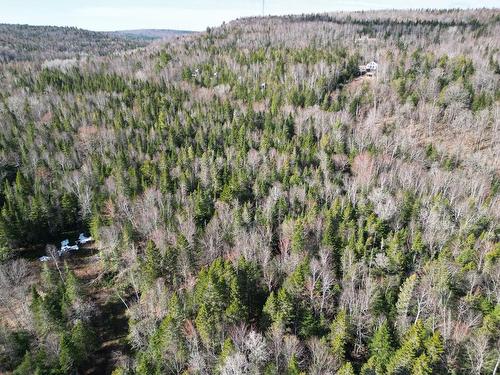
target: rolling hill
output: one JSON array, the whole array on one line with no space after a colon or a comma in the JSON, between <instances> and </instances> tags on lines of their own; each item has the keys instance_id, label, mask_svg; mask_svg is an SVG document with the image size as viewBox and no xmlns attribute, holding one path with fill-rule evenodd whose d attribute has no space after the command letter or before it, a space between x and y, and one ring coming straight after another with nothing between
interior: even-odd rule
<instances>
[{"instance_id":1,"label":"rolling hill","mask_svg":"<svg viewBox=\"0 0 500 375\"><path fill-rule=\"evenodd\" d=\"M239 19L204 32L147 43L139 39L69 29L8 26L8 49L19 53L0 66L0 372L21 374L276 374L297 375L496 374L500 366L500 17L499 9L453 10L348 12ZM83 60L47 62L48 58L83 55ZM145 39L163 36L165 32L147 31Z\"/></svg>"},{"instance_id":2,"label":"rolling hill","mask_svg":"<svg viewBox=\"0 0 500 375\"><path fill-rule=\"evenodd\" d=\"M70 27L41 26L0 24L0 62L27 60L62 59L88 55L103 55L118 51L131 49L146 45L144 41L96 32Z\"/></svg>"}]
</instances>

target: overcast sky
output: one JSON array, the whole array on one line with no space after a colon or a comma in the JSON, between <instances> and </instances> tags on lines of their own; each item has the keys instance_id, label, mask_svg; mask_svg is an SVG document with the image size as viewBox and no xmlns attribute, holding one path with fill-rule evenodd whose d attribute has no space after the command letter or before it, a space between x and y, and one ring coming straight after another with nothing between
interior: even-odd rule
<instances>
[{"instance_id":1,"label":"overcast sky","mask_svg":"<svg viewBox=\"0 0 500 375\"><path fill-rule=\"evenodd\" d=\"M262 14L262 0L158 0L14 0L0 0L0 23L17 23L37 25L73 26L98 31L151 28L195 30L204 30L208 26L216 26L236 18ZM325 12L339 10L350 10L400 8L406 8L417 2L397 0L301 0L265 0L265 14L292 14ZM500 0L419 0L418 8L443 8L500 7Z\"/></svg>"}]
</instances>

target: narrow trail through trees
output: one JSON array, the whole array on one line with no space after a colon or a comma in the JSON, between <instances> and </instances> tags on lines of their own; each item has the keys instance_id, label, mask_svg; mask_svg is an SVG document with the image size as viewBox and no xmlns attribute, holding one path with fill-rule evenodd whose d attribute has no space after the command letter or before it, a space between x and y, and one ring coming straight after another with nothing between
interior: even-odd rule
<instances>
[{"instance_id":1,"label":"narrow trail through trees","mask_svg":"<svg viewBox=\"0 0 500 375\"><path fill-rule=\"evenodd\" d=\"M86 294L95 306L96 315L93 319L93 325L96 334L95 341L95 350L80 371L84 374L111 374L115 366L115 362L121 355L128 352L127 336L128 328L126 313L126 307L122 301L115 295L113 290L102 280L103 268L96 251L92 249L87 249L82 252L74 256L68 257L67 263L70 268L80 280L85 289Z\"/></svg>"}]
</instances>

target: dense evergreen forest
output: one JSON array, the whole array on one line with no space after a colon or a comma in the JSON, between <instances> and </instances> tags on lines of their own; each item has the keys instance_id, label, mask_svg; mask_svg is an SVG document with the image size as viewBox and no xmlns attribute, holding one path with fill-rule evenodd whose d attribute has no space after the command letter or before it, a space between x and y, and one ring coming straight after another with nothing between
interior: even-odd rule
<instances>
[{"instance_id":1,"label":"dense evergreen forest","mask_svg":"<svg viewBox=\"0 0 500 375\"><path fill-rule=\"evenodd\" d=\"M64 59L47 59L51 47L27 60L0 63L0 372L19 374L82 374L86 373L141 374L366 374L497 374L500 367L500 10L462 11L383 11L240 19L200 33L117 53L114 47L77 59L70 49ZM79 231L91 235L95 242L77 251L59 254L56 245ZM373 60L378 63L377 71L364 76L358 67Z\"/></svg>"}]
</instances>

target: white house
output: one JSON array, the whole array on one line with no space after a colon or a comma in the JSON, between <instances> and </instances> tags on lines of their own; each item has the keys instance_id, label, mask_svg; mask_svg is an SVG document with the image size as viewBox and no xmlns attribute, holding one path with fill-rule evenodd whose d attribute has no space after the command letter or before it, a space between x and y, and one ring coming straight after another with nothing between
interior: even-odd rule
<instances>
[{"instance_id":1,"label":"white house","mask_svg":"<svg viewBox=\"0 0 500 375\"><path fill-rule=\"evenodd\" d=\"M371 61L365 65L360 65L358 68L361 75L373 76L377 70L378 66L378 65L375 61Z\"/></svg>"},{"instance_id":2,"label":"white house","mask_svg":"<svg viewBox=\"0 0 500 375\"><path fill-rule=\"evenodd\" d=\"M372 61L367 64L366 65L366 70L369 71L376 71L378 67L378 64L374 61Z\"/></svg>"}]
</instances>

